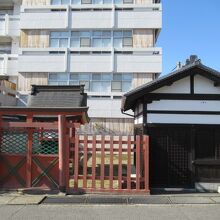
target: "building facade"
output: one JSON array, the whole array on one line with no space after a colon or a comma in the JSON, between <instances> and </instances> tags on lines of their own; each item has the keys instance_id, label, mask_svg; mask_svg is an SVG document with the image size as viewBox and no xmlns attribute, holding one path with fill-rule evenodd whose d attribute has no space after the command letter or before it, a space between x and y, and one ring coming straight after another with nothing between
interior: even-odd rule
<instances>
[{"instance_id":1,"label":"building facade","mask_svg":"<svg viewBox=\"0 0 220 220\"><path fill-rule=\"evenodd\" d=\"M18 105L25 105L27 96L30 91L32 84L43 85L73 85L84 84L88 97L89 115L92 122L85 128L88 132L133 133L133 119L121 113L120 108L120 101L122 94L133 88L157 78L161 71L162 61L162 49L154 47L162 26L162 8L160 0L22 0L6 0L0 2L0 74L10 76L10 80L17 84L19 100Z\"/></svg>"},{"instance_id":2,"label":"building facade","mask_svg":"<svg viewBox=\"0 0 220 220\"><path fill-rule=\"evenodd\" d=\"M135 120L135 129L136 133L149 135L150 143L150 188L193 188L203 192L207 191L216 192L220 189L220 90L220 72L219 72L204 65L198 60L188 64L178 70L136 89L129 92L124 95L122 105L122 109L126 111L132 108ZM189 62L194 60L190 58Z\"/></svg>"}]
</instances>

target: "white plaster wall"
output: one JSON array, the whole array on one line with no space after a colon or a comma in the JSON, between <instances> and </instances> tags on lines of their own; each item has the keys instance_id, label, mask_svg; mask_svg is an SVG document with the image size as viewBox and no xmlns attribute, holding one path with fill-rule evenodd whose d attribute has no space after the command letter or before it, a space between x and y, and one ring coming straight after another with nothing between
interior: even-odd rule
<instances>
[{"instance_id":1,"label":"white plaster wall","mask_svg":"<svg viewBox=\"0 0 220 220\"><path fill-rule=\"evenodd\" d=\"M135 110L135 117L134 124L142 124L143 123L143 105L141 102L140 104L138 104ZM138 115L140 113L142 113L142 114Z\"/></svg>"},{"instance_id":2,"label":"white plaster wall","mask_svg":"<svg viewBox=\"0 0 220 220\"><path fill-rule=\"evenodd\" d=\"M220 116L218 115L193 115L175 114L148 114L147 117L147 123L163 123L182 124L220 124Z\"/></svg>"},{"instance_id":3,"label":"white plaster wall","mask_svg":"<svg viewBox=\"0 0 220 220\"><path fill-rule=\"evenodd\" d=\"M142 115L137 117L136 117L134 121L134 124L142 124L143 122L143 116Z\"/></svg>"},{"instance_id":4,"label":"white plaster wall","mask_svg":"<svg viewBox=\"0 0 220 220\"><path fill-rule=\"evenodd\" d=\"M182 79L173 83L173 84L169 86L165 86L154 91L152 92L155 93L190 93L190 77L186 77Z\"/></svg>"},{"instance_id":5,"label":"white plaster wall","mask_svg":"<svg viewBox=\"0 0 220 220\"><path fill-rule=\"evenodd\" d=\"M200 75L196 75L195 77L194 84L194 92L197 94L220 94L220 87L216 87L215 88L214 83L213 81L206 78Z\"/></svg>"},{"instance_id":6,"label":"white plaster wall","mask_svg":"<svg viewBox=\"0 0 220 220\"><path fill-rule=\"evenodd\" d=\"M162 100L158 101L154 101L150 104L147 105L147 110L158 110L183 111L219 111L220 113L220 101L216 101L198 100Z\"/></svg>"}]
</instances>

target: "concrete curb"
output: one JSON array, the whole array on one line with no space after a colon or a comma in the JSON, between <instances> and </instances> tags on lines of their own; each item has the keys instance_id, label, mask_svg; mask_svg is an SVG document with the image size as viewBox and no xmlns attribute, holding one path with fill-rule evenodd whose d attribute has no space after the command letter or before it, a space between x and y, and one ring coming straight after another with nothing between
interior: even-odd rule
<instances>
[{"instance_id":1,"label":"concrete curb","mask_svg":"<svg viewBox=\"0 0 220 220\"><path fill-rule=\"evenodd\" d=\"M82 195L83 196L62 196L58 197L54 196L49 196L41 203L44 204L76 204L91 205L121 204L127 205L144 204L198 204L220 204L220 197L218 196L214 196L210 197L206 196L156 196L93 196L95 195L90 196L86 196Z\"/></svg>"}]
</instances>

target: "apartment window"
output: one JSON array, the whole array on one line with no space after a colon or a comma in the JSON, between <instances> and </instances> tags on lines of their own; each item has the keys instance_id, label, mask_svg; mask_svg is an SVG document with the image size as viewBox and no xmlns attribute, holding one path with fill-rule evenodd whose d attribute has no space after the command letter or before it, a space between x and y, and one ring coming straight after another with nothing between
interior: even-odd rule
<instances>
[{"instance_id":1,"label":"apartment window","mask_svg":"<svg viewBox=\"0 0 220 220\"><path fill-rule=\"evenodd\" d=\"M123 3L126 4L133 4L133 0L123 0Z\"/></svg>"},{"instance_id":2,"label":"apartment window","mask_svg":"<svg viewBox=\"0 0 220 220\"><path fill-rule=\"evenodd\" d=\"M89 91L90 89L90 79L91 75L89 73L73 74L71 72L70 77L69 84L72 85L85 85L85 88L84 86L85 91Z\"/></svg>"},{"instance_id":3,"label":"apartment window","mask_svg":"<svg viewBox=\"0 0 220 220\"><path fill-rule=\"evenodd\" d=\"M112 74L108 74L94 73L93 75L92 73L91 89L92 92L110 92L111 90L111 84Z\"/></svg>"},{"instance_id":4,"label":"apartment window","mask_svg":"<svg viewBox=\"0 0 220 220\"><path fill-rule=\"evenodd\" d=\"M48 84L51 85L68 85L68 74L66 73L50 73L49 76Z\"/></svg>"},{"instance_id":5,"label":"apartment window","mask_svg":"<svg viewBox=\"0 0 220 220\"><path fill-rule=\"evenodd\" d=\"M123 0L114 0L114 3L117 4L123 4Z\"/></svg>"},{"instance_id":6,"label":"apartment window","mask_svg":"<svg viewBox=\"0 0 220 220\"><path fill-rule=\"evenodd\" d=\"M56 31L57 32L51 32L50 37L50 47L77 47L75 48L84 47L111 47L113 41L115 47L119 48L126 47L132 47L133 43L132 32L131 30L111 31L105 30L85 31L60 32Z\"/></svg>"},{"instance_id":7,"label":"apartment window","mask_svg":"<svg viewBox=\"0 0 220 220\"><path fill-rule=\"evenodd\" d=\"M93 31L92 34L92 46L95 47L110 47L111 45L111 31Z\"/></svg>"},{"instance_id":8,"label":"apartment window","mask_svg":"<svg viewBox=\"0 0 220 220\"><path fill-rule=\"evenodd\" d=\"M52 0L51 3L53 5L64 5L72 3L71 2L71 0Z\"/></svg>"},{"instance_id":9,"label":"apartment window","mask_svg":"<svg viewBox=\"0 0 220 220\"><path fill-rule=\"evenodd\" d=\"M70 46L73 47L90 47L91 45L91 36L90 31L73 31L71 34Z\"/></svg>"},{"instance_id":10,"label":"apartment window","mask_svg":"<svg viewBox=\"0 0 220 220\"><path fill-rule=\"evenodd\" d=\"M92 2L92 0L81 0L81 4L91 4Z\"/></svg>"},{"instance_id":11,"label":"apartment window","mask_svg":"<svg viewBox=\"0 0 220 220\"><path fill-rule=\"evenodd\" d=\"M112 4L112 2L116 4L132 4L135 2L132 0L51 0L51 5L60 5L77 4Z\"/></svg>"},{"instance_id":12,"label":"apartment window","mask_svg":"<svg viewBox=\"0 0 220 220\"><path fill-rule=\"evenodd\" d=\"M50 72L48 82L49 80L49 85L85 85L84 89L86 90L84 91L97 92L99 93L104 92L126 92L130 90L131 89L132 75L132 74L125 73L121 74L103 73L51 73Z\"/></svg>"},{"instance_id":13,"label":"apartment window","mask_svg":"<svg viewBox=\"0 0 220 220\"><path fill-rule=\"evenodd\" d=\"M132 74L125 73L123 74L113 74L112 88L111 87L112 92L126 92L130 90L131 89L132 79Z\"/></svg>"},{"instance_id":14,"label":"apartment window","mask_svg":"<svg viewBox=\"0 0 220 220\"><path fill-rule=\"evenodd\" d=\"M131 42L133 41L132 36L132 31L125 30L123 31L114 31L113 35L114 41L114 47L120 48L125 47L132 47L133 43Z\"/></svg>"},{"instance_id":15,"label":"apartment window","mask_svg":"<svg viewBox=\"0 0 220 220\"><path fill-rule=\"evenodd\" d=\"M51 32L50 37L50 47L68 47L69 32Z\"/></svg>"}]
</instances>

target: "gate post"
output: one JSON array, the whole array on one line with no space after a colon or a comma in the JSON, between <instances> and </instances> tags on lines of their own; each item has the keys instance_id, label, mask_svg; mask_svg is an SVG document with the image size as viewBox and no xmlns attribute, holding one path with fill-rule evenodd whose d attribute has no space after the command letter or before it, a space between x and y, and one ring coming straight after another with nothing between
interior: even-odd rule
<instances>
[{"instance_id":1,"label":"gate post","mask_svg":"<svg viewBox=\"0 0 220 220\"><path fill-rule=\"evenodd\" d=\"M59 187L60 191L64 192L66 190L65 171L65 142L66 134L65 136L66 130L66 125L65 120L66 122L66 117L63 115L58 115L58 131L59 137L58 135L59 141L59 151L58 149L59 155Z\"/></svg>"},{"instance_id":2,"label":"gate post","mask_svg":"<svg viewBox=\"0 0 220 220\"><path fill-rule=\"evenodd\" d=\"M26 185L27 187L31 187L32 185L32 156L33 140L33 128L31 127L29 127L27 133L28 137L27 146L27 165L26 176L27 174L26 179ZM32 123L33 119L34 118L30 115L27 115L27 117L26 122L28 123Z\"/></svg>"},{"instance_id":3,"label":"gate post","mask_svg":"<svg viewBox=\"0 0 220 220\"><path fill-rule=\"evenodd\" d=\"M145 135L143 137L143 145L144 161L144 183L146 192L149 192L149 136Z\"/></svg>"}]
</instances>

